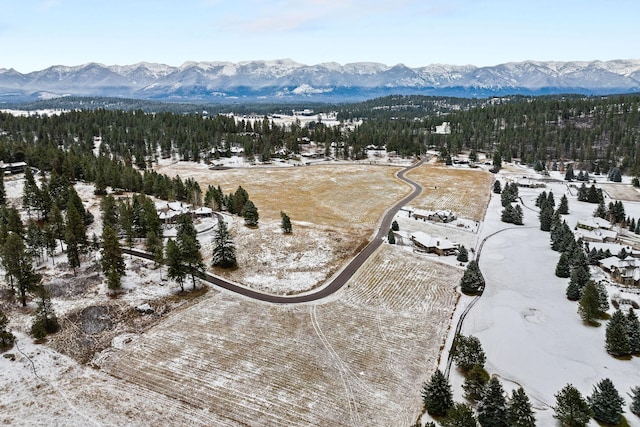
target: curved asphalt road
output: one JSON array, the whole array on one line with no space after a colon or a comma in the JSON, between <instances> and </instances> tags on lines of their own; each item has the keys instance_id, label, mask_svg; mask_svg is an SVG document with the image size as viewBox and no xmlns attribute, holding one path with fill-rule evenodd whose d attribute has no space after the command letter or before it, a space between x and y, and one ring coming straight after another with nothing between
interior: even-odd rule
<instances>
[{"instance_id":1,"label":"curved asphalt road","mask_svg":"<svg viewBox=\"0 0 640 427\"><path fill-rule=\"evenodd\" d=\"M209 273L205 273L201 278L214 285L256 300L279 304L289 304L310 302L322 299L334 293L343 287L346 283L383 242L388 233L395 215L401 207L405 205L422 192L422 186L415 182L405 177L405 173L421 165L427 159L423 159L417 163L404 169L397 174L398 178L414 187L412 192L394 205L387 211L382 220L377 234L358 255L351 260L329 284L309 293L288 296L265 293L232 283ZM152 255L145 252L123 248L124 253L149 259L153 259Z\"/></svg>"}]
</instances>

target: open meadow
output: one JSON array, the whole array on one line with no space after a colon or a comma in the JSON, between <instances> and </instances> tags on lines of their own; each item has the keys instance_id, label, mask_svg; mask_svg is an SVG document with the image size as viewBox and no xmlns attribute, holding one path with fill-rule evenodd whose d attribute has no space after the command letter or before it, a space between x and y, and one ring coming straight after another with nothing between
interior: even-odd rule
<instances>
[{"instance_id":1,"label":"open meadow","mask_svg":"<svg viewBox=\"0 0 640 427\"><path fill-rule=\"evenodd\" d=\"M463 269L451 262L412 252L409 246L382 245L338 293L314 304L278 305L258 302L214 287L187 300L180 299L176 283L167 282L166 273L129 258L125 293L116 299L108 298L105 279L91 264L77 274L87 282L73 294L53 297L64 329L45 346L34 344L27 335L28 311L11 322L24 353L14 352L15 360L0 359L8 394L0 402L0 408L11 412L2 422L44 422L39 413L48 411L57 425L97 424L157 425L159 419L166 425L301 425L410 425L418 419L422 408L420 389L438 364L459 295L457 288ZM176 164L162 173L198 178L201 187L220 184L226 193L242 184L262 212L259 228L244 227L242 219L224 214L236 241L241 268L225 274L232 280L264 291L283 294L302 292L322 284L352 258L372 235L383 212L411 189L394 176L400 168L387 166L345 165L211 171L200 165ZM431 229L458 237L472 247L476 233L402 218L399 222L404 230ZM458 169L440 168L433 177L415 176L422 184L446 188L449 171L459 177ZM285 210L293 219L294 235L283 235L279 227L279 210ZM98 205L89 186L81 192L85 206L91 207L99 225ZM477 198L489 191L485 181L471 181ZM202 234L204 259L210 258L210 230ZM151 316L137 313L134 307L147 302L156 310ZM56 276L51 267L43 271L52 283L76 279ZM443 197L436 208L459 210L463 204L450 205ZM10 196L19 200L19 191L13 189ZM473 171L473 176L491 175Z\"/></svg>"},{"instance_id":2,"label":"open meadow","mask_svg":"<svg viewBox=\"0 0 640 427\"><path fill-rule=\"evenodd\" d=\"M290 426L325 425L408 425L416 421L421 409L420 386L437 364L441 345L446 335L458 295L455 289L462 274L462 269L437 262L386 244L375 253L341 291L327 301L315 304L288 306L269 305L245 299L227 292L209 292L207 299L176 314L119 349L108 349L94 361L102 370L116 377L193 406L195 414L203 414L193 423L199 425L276 425Z\"/></svg>"}]
</instances>

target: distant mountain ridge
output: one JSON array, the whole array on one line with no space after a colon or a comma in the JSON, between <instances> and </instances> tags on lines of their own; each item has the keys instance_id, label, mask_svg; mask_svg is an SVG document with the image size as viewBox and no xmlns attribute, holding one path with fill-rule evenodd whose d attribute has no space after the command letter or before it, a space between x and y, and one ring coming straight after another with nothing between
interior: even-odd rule
<instances>
[{"instance_id":1,"label":"distant mountain ridge","mask_svg":"<svg viewBox=\"0 0 640 427\"><path fill-rule=\"evenodd\" d=\"M11 69L0 68L0 102L36 100L62 96L99 96L171 101L224 101L244 99L248 100L297 101L306 99L317 101L359 100L392 94L416 94L445 96L482 97L512 94L535 95L570 93L593 95L640 92L640 60L552 62L534 61L514 62L485 67L432 64L424 67L410 68L402 64L391 66L378 63L354 63L342 65L335 63L307 65L285 59L272 61L222 62L188 62L178 67L144 62L125 66L110 66L94 63L77 66L54 66L38 71L23 74Z\"/></svg>"}]
</instances>

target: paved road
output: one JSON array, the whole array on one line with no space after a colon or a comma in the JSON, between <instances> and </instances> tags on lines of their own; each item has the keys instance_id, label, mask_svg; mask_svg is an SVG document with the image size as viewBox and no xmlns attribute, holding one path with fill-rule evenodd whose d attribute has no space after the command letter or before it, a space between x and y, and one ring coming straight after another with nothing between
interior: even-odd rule
<instances>
[{"instance_id":1,"label":"paved road","mask_svg":"<svg viewBox=\"0 0 640 427\"><path fill-rule=\"evenodd\" d=\"M383 242L388 233L395 215L401 207L408 203L421 193L422 187L417 183L405 177L406 172L421 165L426 159L404 169L397 174L398 178L413 186L412 192L394 205L385 213L377 233L370 243L339 272L327 285L307 293L289 296L268 294L232 283L209 273L205 273L202 279L214 285L256 300L279 304L289 304L310 302L322 299L334 293L343 287L346 283ZM129 254L153 260L153 256L145 252L123 248L123 252Z\"/></svg>"}]
</instances>

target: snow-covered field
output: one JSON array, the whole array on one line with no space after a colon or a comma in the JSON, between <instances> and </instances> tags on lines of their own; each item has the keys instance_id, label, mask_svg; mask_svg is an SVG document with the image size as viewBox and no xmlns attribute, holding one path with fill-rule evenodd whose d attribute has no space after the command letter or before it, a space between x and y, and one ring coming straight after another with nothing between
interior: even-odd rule
<instances>
[{"instance_id":1,"label":"snow-covered field","mask_svg":"<svg viewBox=\"0 0 640 427\"><path fill-rule=\"evenodd\" d=\"M635 357L628 361L618 360L607 354L604 347L606 320L598 327L586 326L578 316L577 303L566 300L565 291L569 280L555 277L555 267L560 255L550 249L549 233L540 231L535 199L541 191L553 191L557 204L562 195L566 194L569 200L570 215L564 217L573 229L578 219L591 217L596 205L577 201L576 197L571 195L565 182L554 182L541 189L518 189L524 203L524 226L514 226L500 222L501 207L499 194L492 197L481 232L480 239L487 237L479 262L487 284L483 295L468 314L462 328L463 335L475 335L480 339L487 355L486 371L500 378L506 390L522 385L535 407L538 426L558 425L553 417L554 394L570 382L585 396L591 395L595 384L605 378L611 379L619 392L630 403L628 395L631 387L640 386L640 358ZM497 176L502 180L536 175L533 171L511 166ZM453 368L451 380L457 401L462 401L462 376ZM637 218L640 213L640 202L623 200L627 215ZM625 292L614 286L608 286L609 297L618 292L625 297L640 302L637 293ZM620 194L632 194L637 191L623 184L606 184L607 188L618 185ZM472 298L463 296L455 312L458 317ZM631 426L640 426L640 418L628 412L625 417ZM553 172L551 176L561 181L564 176ZM447 361L444 356L439 366L444 370ZM606 177L594 177L600 182ZM593 420L590 425L597 426Z\"/></svg>"},{"instance_id":2,"label":"snow-covered field","mask_svg":"<svg viewBox=\"0 0 640 427\"><path fill-rule=\"evenodd\" d=\"M126 322L103 333L88 336L101 351L86 366L53 349L72 343L70 329L46 344L35 344L27 334L31 310L11 309L11 325L19 344L0 359L0 422L12 425L157 425L160 419L163 425L412 425L421 412L420 388L437 366L445 368L448 345L458 317L472 299L454 291L463 271L453 257L443 258L417 253L407 244L382 246L340 292L321 302L294 306L269 305L214 289L188 300L177 296L177 285L161 280L162 272L129 257L124 293L115 301L108 296L103 277L90 269L81 274L83 295L61 294L52 301L62 320L88 305L120 308ZM513 226L500 222L500 197L492 196L483 222L462 218L458 224L436 224L409 219L402 210L396 217L402 232L423 231L475 249L486 236L480 262L488 287L467 316L461 333L479 337L487 354L487 371L500 377L506 390L522 384L535 406L539 425L556 425L553 415L554 394L569 382L587 396L601 378L610 378L625 398L630 387L640 385L640 358L619 362L604 351L605 323L598 328L585 326L577 314L577 304L565 299L566 280L553 275L559 254L550 250L548 233L540 231L534 199L542 189L520 189L525 215L525 226ZM400 197L406 189L387 180L393 168L374 169L384 172L366 182L372 189L355 197L371 197L381 179L386 188L354 228L337 229L334 234L312 223L294 219L294 236L281 236L275 215L284 202L294 206L296 198L271 201L257 235L255 256L258 261L234 279L273 292L297 292L331 275L323 267L342 258L334 253L336 239L368 235L388 201ZM578 201L564 182L547 182L557 200L567 192L571 214L566 217L570 226L591 215L596 206ZM325 202L308 210L310 216L323 207L332 208L330 216L315 218L324 227L354 218L354 212L348 194L355 182L347 182L342 200L346 207L338 210ZM606 184L606 195L628 196L624 202L627 215L640 218L640 205L632 188ZM91 186L79 185L78 191L97 219L91 230L97 233L101 226ZM498 176L501 180L536 175L531 169L508 164ZM51 282L77 281L72 276L54 273L50 259L39 271ZM13 176L6 181L8 199L18 204L21 194L21 180ZM242 247L251 241L250 234L236 218L227 217ZM152 316L130 314L136 306L149 302L157 312ZM327 169L306 168L300 179L314 182ZM457 400L462 400L461 377L454 368L451 378ZM333 184L336 191L354 170L347 167ZM634 414L625 415L630 425L640 425ZM263 184L273 181L276 175L262 173ZM205 254L210 232L201 234ZM286 254L291 247L300 254L296 260ZM637 293L623 293L624 297L640 301ZM610 296L625 291L609 286ZM58 254L56 264L65 260L64 255Z\"/></svg>"}]
</instances>

